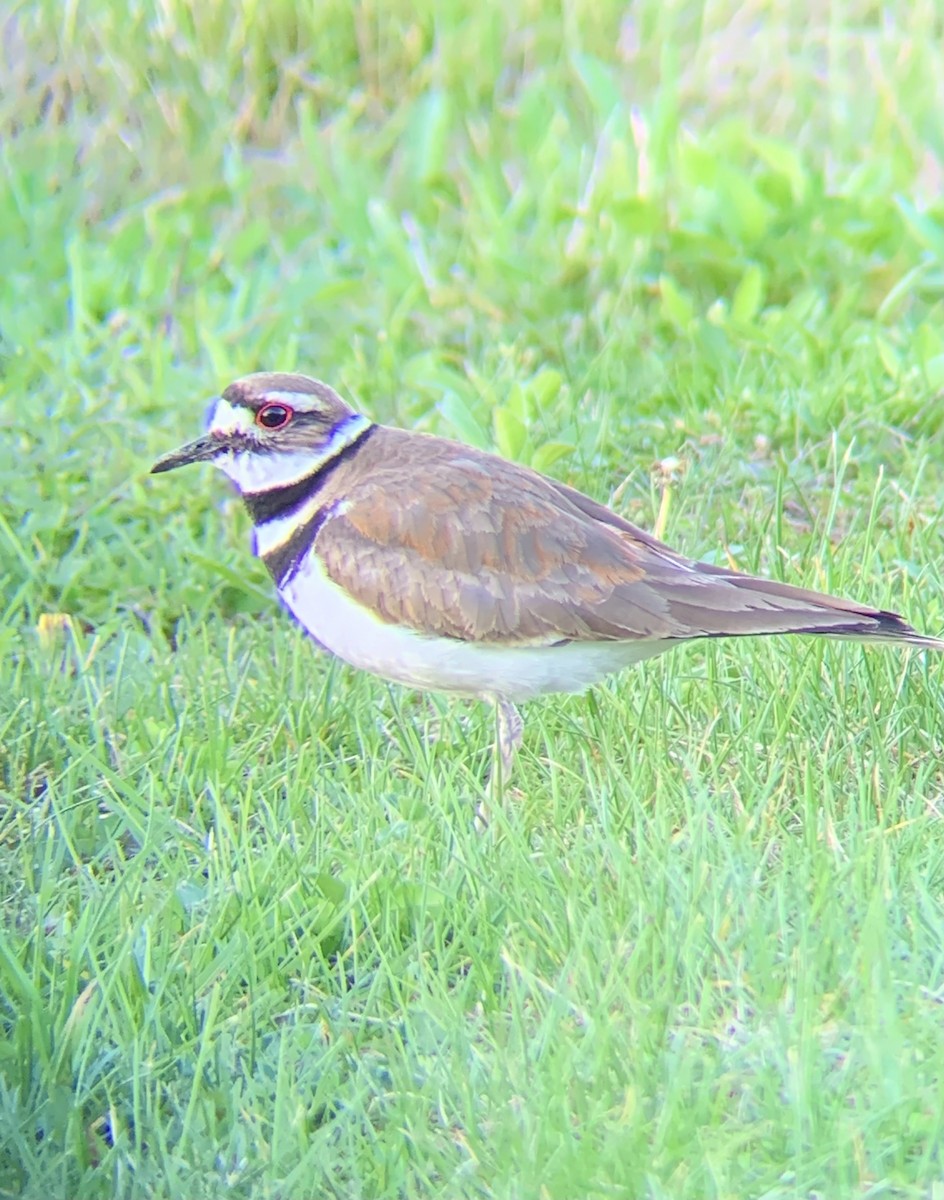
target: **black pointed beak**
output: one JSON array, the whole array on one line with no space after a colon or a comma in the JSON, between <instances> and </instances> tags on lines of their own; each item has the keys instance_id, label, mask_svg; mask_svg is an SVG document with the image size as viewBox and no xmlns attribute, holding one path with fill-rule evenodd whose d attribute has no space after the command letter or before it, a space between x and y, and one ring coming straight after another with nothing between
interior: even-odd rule
<instances>
[{"instance_id":1,"label":"black pointed beak","mask_svg":"<svg viewBox=\"0 0 944 1200\"><path fill-rule=\"evenodd\" d=\"M151 474L161 473L194 463L211 460L227 450L227 445L219 438L208 434L180 448L161 457L151 468Z\"/></svg>"}]
</instances>

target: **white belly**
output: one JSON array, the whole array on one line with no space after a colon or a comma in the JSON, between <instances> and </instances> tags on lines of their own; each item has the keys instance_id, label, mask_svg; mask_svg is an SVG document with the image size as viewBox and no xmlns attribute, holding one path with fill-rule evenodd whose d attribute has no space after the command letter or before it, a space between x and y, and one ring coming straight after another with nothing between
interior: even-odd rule
<instances>
[{"instance_id":1,"label":"white belly","mask_svg":"<svg viewBox=\"0 0 944 1200\"><path fill-rule=\"evenodd\" d=\"M498 696L515 701L548 692L578 692L623 667L658 654L667 648L667 642L600 642L514 648L425 635L385 623L355 601L329 579L314 556L308 555L295 576L281 591L284 602L307 631L329 651L356 667L416 688L476 696Z\"/></svg>"}]
</instances>

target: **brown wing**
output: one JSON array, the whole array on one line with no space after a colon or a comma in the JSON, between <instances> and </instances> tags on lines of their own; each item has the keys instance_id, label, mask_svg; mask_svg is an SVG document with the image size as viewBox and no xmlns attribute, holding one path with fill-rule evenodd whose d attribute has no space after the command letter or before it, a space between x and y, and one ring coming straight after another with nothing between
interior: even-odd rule
<instances>
[{"instance_id":1,"label":"brown wing","mask_svg":"<svg viewBox=\"0 0 944 1200\"><path fill-rule=\"evenodd\" d=\"M853 637L916 640L918 635L893 614L689 560L579 492L500 459L442 439L413 437L386 428L370 442L371 460L357 459L357 478L338 479L338 505L317 533L316 546L332 579L389 621L443 636L490 643L545 644L569 640L657 640L783 632L816 632Z\"/></svg>"}]
</instances>

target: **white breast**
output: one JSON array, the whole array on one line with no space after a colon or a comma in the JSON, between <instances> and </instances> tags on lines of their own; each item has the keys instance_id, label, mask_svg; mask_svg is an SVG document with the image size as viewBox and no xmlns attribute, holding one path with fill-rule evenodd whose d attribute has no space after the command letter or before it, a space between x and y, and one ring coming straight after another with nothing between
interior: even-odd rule
<instances>
[{"instance_id":1,"label":"white breast","mask_svg":"<svg viewBox=\"0 0 944 1200\"><path fill-rule=\"evenodd\" d=\"M547 692L580 692L613 671L663 652L667 642L619 642L573 643L556 646L514 647L477 643L421 634L386 623L357 602L328 578L316 556L309 553L291 581L281 591L282 598L303 627L323 646L352 665L397 682L420 688L473 696L499 696L515 701Z\"/></svg>"}]
</instances>

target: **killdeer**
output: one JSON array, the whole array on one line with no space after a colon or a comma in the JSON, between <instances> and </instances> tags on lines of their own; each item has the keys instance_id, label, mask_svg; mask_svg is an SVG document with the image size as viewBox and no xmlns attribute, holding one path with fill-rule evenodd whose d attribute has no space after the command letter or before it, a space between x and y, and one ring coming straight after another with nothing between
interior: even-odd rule
<instances>
[{"instance_id":1,"label":"killdeer","mask_svg":"<svg viewBox=\"0 0 944 1200\"><path fill-rule=\"evenodd\" d=\"M235 482L254 524L254 549L267 566L282 600L316 642L353 666L412 687L486 699L496 706L500 759L506 774L523 729L514 702L548 692L582 691L605 676L693 639L788 633L896 643L942 651L944 641L922 635L892 612L691 560L576 490L494 455L442 438L375 424L357 412L326 384L301 375L260 372L233 382L215 403L206 434L158 460L154 474L209 460Z\"/></svg>"}]
</instances>

